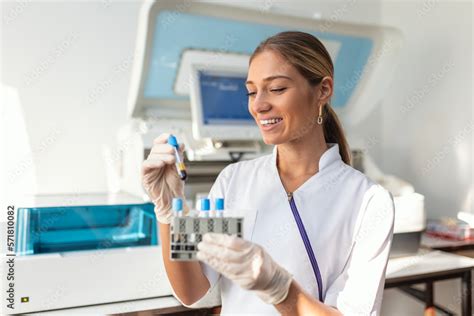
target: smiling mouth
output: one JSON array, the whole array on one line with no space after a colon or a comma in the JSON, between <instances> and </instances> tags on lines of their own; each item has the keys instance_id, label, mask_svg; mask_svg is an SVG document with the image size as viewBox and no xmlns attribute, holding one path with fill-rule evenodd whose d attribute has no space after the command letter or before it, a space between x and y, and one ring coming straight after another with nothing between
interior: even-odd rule
<instances>
[{"instance_id":1,"label":"smiling mouth","mask_svg":"<svg viewBox=\"0 0 474 316\"><path fill-rule=\"evenodd\" d=\"M265 127L267 126L271 126L280 122L284 119L281 118L271 118L273 119L261 120L260 119L260 124Z\"/></svg>"}]
</instances>

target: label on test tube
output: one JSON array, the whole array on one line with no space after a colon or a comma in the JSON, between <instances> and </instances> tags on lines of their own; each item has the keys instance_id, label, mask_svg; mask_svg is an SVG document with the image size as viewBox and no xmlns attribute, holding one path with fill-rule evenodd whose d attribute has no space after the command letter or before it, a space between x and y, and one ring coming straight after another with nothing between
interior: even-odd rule
<instances>
[{"instance_id":1,"label":"label on test tube","mask_svg":"<svg viewBox=\"0 0 474 316\"><path fill-rule=\"evenodd\" d=\"M172 209L175 216L180 217L182 216L183 210L183 202L181 198L173 198L172 203Z\"/></svg>"},{"instance_id":2,"label":"label on test tube","mask_svg":"<svg viewBox=\"0 0 474 316\"><path fill-rule=\"evenodd\" d=\"M215 205L216 217L224 217L224 199L222 198L216 198L215 201Z\"/></svg>"},{"instance_id":3,"label":"label on test tube","mask_svg":"<svg viewBox=\"0 0 474 316\"><path fill-rule=\"evenodd\" d=\"M203 217L211 217L209 216L210 210L210 200L207 198L203 198L202 200L201 198L200 216Z\"/></svg>"}]
</instances>

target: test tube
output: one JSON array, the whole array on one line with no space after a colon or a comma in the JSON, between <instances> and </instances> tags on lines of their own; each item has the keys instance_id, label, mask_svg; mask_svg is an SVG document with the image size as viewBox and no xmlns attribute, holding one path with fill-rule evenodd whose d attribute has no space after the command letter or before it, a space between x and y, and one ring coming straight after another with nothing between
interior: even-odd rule
<instances>
[{"instance_id":1,"label":"test tube","mask_svg":"<svg viewBox=\"0 0 474 316\"><path fill-rule=\"evenodd\" d=\"M209 217L210 209L210 200L207 198L203 198L202 200L201 198L200 217Z\"/></svg>"},{"instance_id":2,"label":"test tube","mask_svg":"<svg viewBox=\"0 0 474 316\"><path fill-rule=\"evenodd\" d=\"M176 217L181 217L183 213L183 202L181 198L173 198L172 203L172 208L173 212Z\"/></svg>"},{"instance_id":3,"label":"test tube","mask_svg":"<svg viewBox=\"0 0 474 316\"><path fill-rule=\"evenodd\" d=\"M222 198L216 198L215 201L215 207L216 217L224 217L224 199Z\"/></svg>"},{"instance_id":4,"label":"test tube","mask_svg":"<svg viewBox=\"0 0 474 316\"><path fill-rule=\"evenodd\" d=\"M175 136L174 135L170 135L168 139L168 144L172 146L174 149L175 156L176 160L176 168L181 180L186 180L187 176L186 168L179 154L179 147L178 142Z\"/></svg>"}]
</instances>

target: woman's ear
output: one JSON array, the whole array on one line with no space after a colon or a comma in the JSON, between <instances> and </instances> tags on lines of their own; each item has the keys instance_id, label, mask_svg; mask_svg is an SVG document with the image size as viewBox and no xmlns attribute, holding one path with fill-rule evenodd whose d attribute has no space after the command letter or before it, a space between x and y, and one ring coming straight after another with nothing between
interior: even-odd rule
<instances>
[{"instance_id":1,"label":"woman's ear","mask_svg":"<svg viewBox=\"0 0 474 316\"><path fill-rule=\"evenodd\" d=\"M333 93L333 80L331 77L327 76L322 79L322 80L320 84L320 89L321 93L319 101L323 104L329 103L328 102Z\"/></svg>"}]
</instances>

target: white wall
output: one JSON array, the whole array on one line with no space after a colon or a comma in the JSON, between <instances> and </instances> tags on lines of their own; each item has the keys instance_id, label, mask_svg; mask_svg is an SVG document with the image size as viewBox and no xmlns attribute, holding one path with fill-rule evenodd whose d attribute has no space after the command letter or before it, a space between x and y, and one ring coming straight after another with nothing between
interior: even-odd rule
<instances>
[{"instance_id":1,"label":"white wall","mask_svg":"<svg viewBox=\"0 0 474 316\"><path fill-rule=\"evenodd\" d=\"M3 16L1 37L2 45L2 82L18 89L34 153L32 157L37 170L39 193L63 193L102 192L107 190L104 163L102 157L103 145L114 145L118 127L127 121L126 111L131 61L133 56L139 6L139 2L93 1L48 1L14 2L2 2ZM10 167L14 170L21 169L21 161L26 161L30 157L21 157L19 165Z\"/></svg>"},{"instance_id":2,"label":"white wall","mask_svg":"<svg viewBox=\"0 0 474 316\"><path fill-rule=\"evenodd\" d=\"M473 212L473 136L472 61L473 54L472 13L472 4L468 3L445 1L419 6L388 3L384 8L383 21L390 24L398 24L402 16L404 21L400 26L406 35L406 44L400 56L401 63L392 86L389 90L383 105L384 113L384 130L383 163L384 169L399 175L413 183L420 192L426 196L426 208L430 217L438 217L445 215L455 216L460 210Z\"/></svg>"},{"instance_id":3,"label":"white wall","mask_svg":"<svg viewBox=\"0 0 474 316\"><path fill-rule=\"evenodd\" d=\"M126 122L126 105L130 72L129 62L133 53L139 3L108 0L100 2L28 2L23 5L16 2L3 3L2 48L2 82L16 87L19 91L32 144L36 151L33 158L37 165L39 192L44 193L73 192L98 192L107 190L102 155L102 145L114 143L118 127ZM400 54L400 63L393 82L380 107L364 124L358 132L369 140L375 133L378 141L369 150L384 171L396 174L414 184L417 190L426 196L426 205L429 217L453 216L460 210L473 210L473 162L472 41L472 4L467 1L420 0L416 1L350 1L313 2L294 1L290 4L270 1L242 4L264 10L272 6L276 10L294 14L311 15L317 11L323 18L342 19L355 22L378 23L399 27L405 34L405 45ZM422 314L422 305L392 290L385 292L384 315L402 315ZM444 282L436 288L441 294L436 298L456 311L459 287L456 282Z\"/></svg>"}]
</instances>

